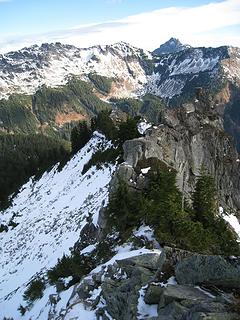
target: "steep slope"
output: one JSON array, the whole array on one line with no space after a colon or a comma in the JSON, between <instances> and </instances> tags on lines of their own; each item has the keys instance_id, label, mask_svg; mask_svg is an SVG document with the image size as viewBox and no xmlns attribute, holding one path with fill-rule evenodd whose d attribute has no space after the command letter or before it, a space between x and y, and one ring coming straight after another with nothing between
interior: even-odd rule
<instances>
[{"instance_id":1,"label":"steep slope","mask_svg":"<svg viewBox=\"0 0 240 320\"><path fill-rule=\"evenodd\" d=\"M86 146L68 162L64 168L59 172L55 166L50 172L46 172L39 181L30 180L22 189L9 209L1 213L0 223L8 226L8 231L0 233L1 246L0 251L1 260L0 293L0 319L5 316L19 319L19 313L17 309L23 300L22 296L27 284L38 274L42 274L55 265L58 259L64 254L68 254L70 249L78 239L81 230L87 222L92 221L96 226L100 208L106 204L108 199L108 184L114 171L114 165L109 165L97 170L94 166L83 175L81 174L84 165L88 162L93 154L99 150L104 150L110 147L111 143L106 140L103 135L95 132L92 138Z\"/></svg>"},{"instance_id":2,"label":"steep slope","mask_svg":"<svg viewBox=\"0 0 240 320\"><path fill-rule=\"evenodd\" d=\"M190 48L176 53L163 55L156 59L155 62L154 76L151 77L149 84L148 90L157 95L169 99L173 99L172 103L180 103L185 100L193 98L196 88L199 87L206 88L216 94L228 81L239 85L240 73L240 58L239 60L240 49L228 47L220 47L218 48Z\"/></svg>"}]
</instances>

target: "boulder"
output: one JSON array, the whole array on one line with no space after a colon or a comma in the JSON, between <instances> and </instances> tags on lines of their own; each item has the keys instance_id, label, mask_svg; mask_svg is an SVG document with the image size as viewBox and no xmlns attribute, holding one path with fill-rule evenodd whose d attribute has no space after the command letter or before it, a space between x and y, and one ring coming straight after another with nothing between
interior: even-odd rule
<instances>
[{"instance_id":1,"label":"boulder","mask_svg":"<svg viewBox=\"0 0 240 320\"><path fill-rule=\"evenodd\" d=\"M149 304L150 305L154 304L158 304L160 300L160 298L163 292L163 288L162 288L158 285L150 284L147 289L145 294L144 299L145 303Z\"/></svg>"},{"instance_id":2,"label":"boulder","mask_svg":"<svg viewBox=\"0 0 240 320\"><path fill-rule=\"evenodd\" d=\"M240 288L240 259L225 259L220 256L194 255L184 259L178 263L175 269L175 273L178 284L188 285L207 284L209 285L220 286L224 288Z\"/></svg>"},{"instance_id":3,"label":"boulder","mask_svg":"<svg viewBox=\"0 0 240 320\"><path fill-rule=\"evenodd\" d=\"M160 255L157 253L152 252L154 253L141 254L143 255L136 256L122 260L118 261L118 264L123 267L128 266L137 266L145 268L153 271L157 271L160 267L161 268L165 260L165 255L163 251Z\"/></svg>"},{"instance_id":4,"label":"boulder","mask_svg":"<svg viewBox=\"0 0 240 320\"><path fill-rule=\"evenodd\" d=\"M202 300L213 300L209 296L204 293L196 288L188 286L178 285L168 285L163 291L160 300L159 305L159 309L163 308L164 307L174 301L179 302L183 300L193 301L195 302L196 301L200 302Z\"/></svg>"}]
</instances>

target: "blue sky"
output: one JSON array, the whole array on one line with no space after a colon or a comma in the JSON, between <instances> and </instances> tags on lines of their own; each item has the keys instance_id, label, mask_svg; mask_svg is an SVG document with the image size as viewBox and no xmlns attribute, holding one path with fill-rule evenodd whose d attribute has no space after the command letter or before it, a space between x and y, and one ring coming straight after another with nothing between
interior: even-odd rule
<instances>
[{"instance_id":1,"label":"blue sky","mask_svg":"<svg viewBox=\"0 0 240 320\"><path fill-rule=\"evenodd\" d=\"M225 44L240 45L239 39L240 13L240 0L222 0L218 1L200 0L187 0L183 1L165 0L39 0L0 0L0 52L6 51L35 43L60 41L66 43L74 44L81 47L97 44L113 43L120 40L130 42L137 46L143 47L150 50L157 46L171 36L175 36L184 42L196 45L210 45L215 46Z\"/></svg>"}]
</instances>

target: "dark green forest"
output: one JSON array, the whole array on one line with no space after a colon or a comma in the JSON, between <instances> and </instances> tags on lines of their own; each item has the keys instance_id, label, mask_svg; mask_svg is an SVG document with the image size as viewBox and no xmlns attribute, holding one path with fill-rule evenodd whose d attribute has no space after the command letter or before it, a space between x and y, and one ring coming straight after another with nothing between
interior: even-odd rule
<instances>
[{"instance_id":1,"label":"dark green forest","mask_svg":"<svg viewBox=\"0 0 240 320\"><path fill-rule=\"evenodd\" d=\"M8 196L17 191L20 186L27 181L30 176L35 175L41 175L44 171L49 169L58 162L64 161L68 156L70 152L70 145L65 141L48 137L43 135L37 134L24 135L22 134L0 134L0 202L2 207L8 205Z\"/></svg>"}]
</instances>

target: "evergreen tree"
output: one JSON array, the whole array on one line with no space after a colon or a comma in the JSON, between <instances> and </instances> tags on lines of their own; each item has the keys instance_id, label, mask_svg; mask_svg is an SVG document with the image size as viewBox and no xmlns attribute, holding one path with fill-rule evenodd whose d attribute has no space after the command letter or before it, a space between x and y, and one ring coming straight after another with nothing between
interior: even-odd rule
<instances>
[{"instance_id":1,"label":"evergreen tree","mask_svg":"<svg viewBox=\"0 0 240 320\"><path fill-rule=\"evenodd\" d=\"M92 133L86 122L87 121L83 121L81 122L80 122L72 129L71 136L72 152L75 153L79 151L89 140L91 136L91 132Z\"/></svg>"},{"instance_id":2,"label":"evergreen tree","mask_svg":"<svg viewBox=\"0 0 240 320\"><path fill-rule=\"evenodd\" d=\"M196 220L200 222L206 227L212 226L214 223L214 219L217 212L216 190L215 187L214 179L209 175L203 172L202 173L198 178L193 196L193 208L195 212Z\"/></svg>"},{"instance_id":3,"label":"evergreen tree","mask_svg":"<svg viewBox=\"0 0 240 320\"><path fill-rule=\"evenodd\" d=\"M120 181L118 187L113 194L110 199L107 211L108 218L108 222L110 226L114 226L120 233L124 233L129 230L135 227L141 223L144 217L145 211L144 212L145 204L144 199L141 193L138 193L130 190L126 183L124 181Z\"/></svg>"},{"instance_id":4,"label":"evergreen tree","mask_svg":"<svg viewBox=\"0 0 240 320\"><path fill-rule=\"evenodd\" d=\"M98 130L104 134L109 140L116 140L117 136L117 129L115 125L110 116L110 112L107 110L103 110L105 111L101 111L96 118L92 119L91 126L93 131L94 130Z\"/></svg>"},{"instance_id":5,"label":"evergreen tree","mask_svg":"<svg viewBox=\"0 0 240 320\"><path fill-rule=\"evenodd\" d=\"M164 228L168 228L172 229L173 218L176 213L181 211L181 194L176 185L176 174L173 170L165 168L157 171L157 173L153 173L150 177L149 185L147 195L148 198L151 202L151 215L149 215L148 222L153 225L160 226Z\"/></svg>"},{"instance_id":6,"label":"evergreen tree","mask_svg":"<svg viewBox=\"0 0 240 320\"><path fill-rule=\"evenodd\" d=\"M122 122L119 127L118 139L120 144L122 144L127 140L129 140L140 137L137 127L138 118L128 118L126 122Z\"/></svg>"}]
</instances>

